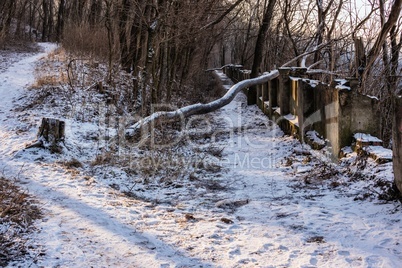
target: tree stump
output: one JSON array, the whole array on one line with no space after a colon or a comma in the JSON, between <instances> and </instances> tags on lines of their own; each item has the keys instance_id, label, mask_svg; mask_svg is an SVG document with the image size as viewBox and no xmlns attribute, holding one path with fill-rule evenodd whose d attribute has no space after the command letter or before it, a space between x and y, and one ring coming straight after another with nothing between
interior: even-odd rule
<instances>
[{"instance_id":1,"label":"tree stump","mask_svg":"<svg viewBox=\"0 0 402 268\"><path fill-rule=\"evenodd\" d=\"M36 142L26 147L27 148L40 147L45 148L57 153L61 152L60 142L64 142L65 134L65 122L57 119L51 118L42 118L42 121L38 131L37 138Z\"/></svg>"},{"instance_id":2,"label":"tree stump","mask_svg":"<svg viewBox=\"0 0 402 268\"><path fill-rule=\"evenodd\" d=\"M53 144L60 143L58 142L64 141L65 135L65 122L57 119L49 118L42 118L41 127L40 125L37 137L39 141L41 139L48 143Z\"/></svg>"}]
</instances>

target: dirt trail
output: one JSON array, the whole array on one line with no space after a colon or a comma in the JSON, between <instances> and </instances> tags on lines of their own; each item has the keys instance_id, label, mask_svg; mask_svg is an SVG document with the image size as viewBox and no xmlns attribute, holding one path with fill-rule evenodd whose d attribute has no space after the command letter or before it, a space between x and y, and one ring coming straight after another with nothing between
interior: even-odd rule
<instances>
[{"instance_id":1,"label":"dirt trail","mask_svg":"<svg viewBox=\"0 0 402 268\"><path fill-rule=\"evenodd\" d=\"M44 52L27 57L13 64L4 72L0 74L0 94L1 98L0 115L0 168L7 177L15 177L34 196L39 199L45 214L44 220L37 225L41 230L35 239L40 239L35 243L43 243L43 248L33 260L38 266L55 267L61 266L76 267L124 267L128 264L139 267L146 264L150 267L176 265L193 266L203 262L182 255L170 246L160 241L151 235L138 232L132 225L140 215L132 201L126 199L108 187L104 187L100 185L84 187L85 183L81 180L72 180L71 175L59 166L50 164L42 163L40 153L35 157L22 151L23 145L35 139L35 128L25 129L26 125L18 119L12 109L25 93L26 87L34 82L34 65L36 61L54 49L55 45L47 44L41 44ZM123 204L115 207L114 203Z\"/></svg>"}]
</instances>

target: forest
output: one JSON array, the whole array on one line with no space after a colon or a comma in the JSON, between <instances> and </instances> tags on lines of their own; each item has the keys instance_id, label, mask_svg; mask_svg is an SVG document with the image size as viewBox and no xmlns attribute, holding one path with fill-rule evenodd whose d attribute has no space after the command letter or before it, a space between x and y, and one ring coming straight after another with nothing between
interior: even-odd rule
<instances>
[{"instance_id":1,"label":"forest","mask_svg":"<svg viewBox=\"0 0 402 268\"><path fill-rule=\"evenodd\" d=\"M9 39L58 42L66 49L96 58L108 64L109 76L104 79L109 83L116 68L124 70L135 80L133 87L133 107L140 107L140 114L149 114L149 103L169 102L177 96L191 95L203 87L203 74L206 69L219 67L229 63L242 65L252 71L252 77L276 68L291 60L293 66L305 65L321 74L324 80L334 76L359 76L359 69L364 74L362 89L368 94L379 97L386 102L391 93L396 93L400 71L399 63L401 43L400 1L358 1L336 0L296 1L284 0L190 1L146 0L142 1L128 0L76 0L72 1L58 0L3 0L0 7L0 39L3 44ZM306 52L311 54L306 63L302 57Z\"/></svg>"}]
</instances>

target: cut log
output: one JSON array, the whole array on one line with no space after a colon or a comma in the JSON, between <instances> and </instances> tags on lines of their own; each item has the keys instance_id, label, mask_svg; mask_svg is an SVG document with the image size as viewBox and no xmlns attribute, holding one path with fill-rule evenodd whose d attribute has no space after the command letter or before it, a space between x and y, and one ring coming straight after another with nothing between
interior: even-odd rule
<instances>
[{"instance_id":1,"label":"cut log","mask_svg":"<svg viewBox=\"0 0 402 268\"><path fill-rule=\"evenodd\" d=\"M61 147L59 143L64 142L65 136L65 122L57 119L51 118L42 118L42 121L38 131L37 137L37 141L32 144L27 146L26 148L40 147L44 148L49 149L53 152L60 152Z\"/></svg>"}]
</instances>

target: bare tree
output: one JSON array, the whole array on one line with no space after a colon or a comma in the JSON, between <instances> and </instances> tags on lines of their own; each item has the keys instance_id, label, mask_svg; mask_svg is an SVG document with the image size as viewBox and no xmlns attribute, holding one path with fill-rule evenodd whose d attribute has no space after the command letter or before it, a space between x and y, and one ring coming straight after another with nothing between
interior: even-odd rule
<instances>
[{"instance_id":1,"label":"bare tree","mask_svg":"<svg viewBox=\"0 0 402 268\"><path fill-rule=\"evenodd\" d=\"M257 38L254 51L254 58L250 76L252 78L258 77L260 73L260 66L262 62L262 57L265 52L266 36L273 18L275 5L277 0L268 0L268 4L266 6L264 13L262 24L260 27ZM249 89L248 100L248 104L252 104L256 103L257 90L254 86Z\"/></svg>"},{"instance_id":2,"label":"bare tree","mask_svg":"<svg viewBox=\"0 0 402 268\"><path fill-rule=\"evenodd\" d=\"M9 34L11 25L12 19L15 13L16 7L16 2L11 0L5 0L7 1L2 1L2 4L0 4L0 39L2 36L6 36Z\"/></svg>"},{"instance_id":3,"label":"bare tree","mask_svg":"<svg viewBox=\"0 0 402 268\"><path fill-rule=\"evenodd\" d=\"M395 0L391 8L390 14L386 22L384 22L382 27L377 37L373 46L368 53L367 58L367 65L364 72L363 79L365 79L374 63L376 59L379 55L380 53L387 36L395 25L400 17L400 14L402 6L402 0ZM382 2L381 0L380 3Z\"/></svg>"},{"instance_id":4,"label":"bare tree","mask_svg":"<svg viewBox=\"0 0 402 268\"><path fill-rule=\"evenodd\" d=\"M60 0L57 16L56 36L56 41L59 42L61 41L63 37L63 33L65 21L65 0Z\"/></svg>"}]
</instances>

